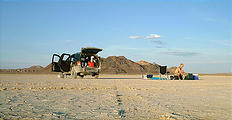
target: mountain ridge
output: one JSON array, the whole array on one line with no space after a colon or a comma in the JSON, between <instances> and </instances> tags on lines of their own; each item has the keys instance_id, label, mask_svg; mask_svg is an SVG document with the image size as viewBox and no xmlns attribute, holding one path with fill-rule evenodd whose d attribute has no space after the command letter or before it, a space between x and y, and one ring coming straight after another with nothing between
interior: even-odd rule
<instances>
[{"instance_id":1,"label":"mountain ridge","mask_svg":"<svg viewBox=\"0 0 232 120\"><path fill-rule=\"evenodd\" d=\"M110 56L106 58L101 58L102 65L100 74L147 74L158 74L159 72L159 65L154 62L153 63L153 64L146 61L142 60L135 62L129 59L128 59L124 56ZM50 64L45 67L39 66L39 65L28 67L30 68L16 69L0 69L0 72L5 72L18 73L16 72L23 73L52 73L51 70L52 64ZM176 68L177 67L172 67L167 70L171 73L173 73Z\"/></svg>"}]
</instances>

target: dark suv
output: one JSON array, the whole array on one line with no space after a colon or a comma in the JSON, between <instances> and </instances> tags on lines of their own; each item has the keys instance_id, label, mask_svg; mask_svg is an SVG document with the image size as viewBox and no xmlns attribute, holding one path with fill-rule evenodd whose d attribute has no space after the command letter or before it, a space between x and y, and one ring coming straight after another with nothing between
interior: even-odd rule
<instances>
[{"instance_id":1,"label":"dark suv","mask_svg":"<svg viewBox=\"0 0 232 120\"><path fill-rule=\"evenodd\" d=\"M99 76L100 68L101 67L100 58L97 54L99 52L103 50L99 48L90 47L86 47L88 48L82 48L81 52L76 53L71 55L72 54L68 54L64 53L60 56L57 54L53 54L52 61L52 71L55 72L60 72L58 77L63 78L65 77L63 76L71 75L72 78L76 78L79 77L83 78L86 75L91 75L96 78Z\"/></svg>"}]
</instances>

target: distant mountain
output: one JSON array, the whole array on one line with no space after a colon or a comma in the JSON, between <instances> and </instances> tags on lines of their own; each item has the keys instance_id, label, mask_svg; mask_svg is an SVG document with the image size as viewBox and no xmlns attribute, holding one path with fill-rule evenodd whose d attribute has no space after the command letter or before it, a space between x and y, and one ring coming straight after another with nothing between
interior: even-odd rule
<instances>
[{"instance_id":1,"label":"distant mountain","mask_svg":"<svg viewBox=\"0 0 232 120\"><path fill-rule=\"evenodd\" d=\"M43 68L44 67L38 65L36 66L32 66L28 68L16 69L0 69L0 72L4 72L9 73L9 72L12 73L35 73L40 72Z\"/></svg>"},{"instance_id":2,"label":"distant mountain","mask_svg":"<svg viewBox=\"0 0 232 120\"><path fill-rule=\"evenodd\" d=\"M139 61L135 62L126 58L127 57L121 56L110 56L106 58L101 58L102 63L101 70L101 74L146 74L144 73L151 74L159 74L159 65L154 62L153 63L153 64L146 61ZM50 64L45 67L39 66L32 66L28 68L20 69L0 69L0 72L22 73L51 73L52 64ZM168 69L169 72L173 74L176 69L176 67L172 67Z\"/></svg>"},{"instance_id":3,"label":"distant mountain","mask_svg":"<svg viewBox=\"0 0 232 120\"><path fill-rule=\"evenodd\" d=\"M159 71L159 65L157 64L151 64L145 61L137 63L124 57L125 56L109 56L111 57L103 58L102 59L102 66L101 73L116 74L140 74L144 73L153 74L157 74Z\"/></svg>"},{"instance_id":4,"label":"distant mountain","mask_svg":"<svg viewBox=\"0 0 232 120\"><path fill-rule=\"evenodd\" d=\"M32 66L28 68L24 68L26 69L31 70L39 70L43 69L43 67L38 65L36 66Z\"/></svg>"},{"instance_id":5,"label":"distant mountain","mask_svg":"<svg viewBox=\"0 0 232 120\"><path fill-rule=\"evenodd\" d=\"M51 63L45 67L43 69L42 68L40 72L45 73L49 73L53 71L51 71L52 69L52 64Z\"/></svg>"}]
</instances>

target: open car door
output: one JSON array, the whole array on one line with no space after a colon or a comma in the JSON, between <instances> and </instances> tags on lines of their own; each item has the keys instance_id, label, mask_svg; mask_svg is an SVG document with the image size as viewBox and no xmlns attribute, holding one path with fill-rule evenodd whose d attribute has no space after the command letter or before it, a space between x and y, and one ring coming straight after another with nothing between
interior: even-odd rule
<instances>
[{"instance_id":1,"label":"open car door","mask_svg":"<svg viewBox=\"0 0 232 120\"><path fill-rule=\"evenodd\" d=\"M59 59L60 61L60 56L56 54L53 54L52 61L52 72L61 72L60 66L58 64Z\"/></svg>"},{"instance_id":2,"label":"open car door","mask_svg":"<svg viewBox=\"0 0 232 120\"><path fill-rule=\"evenodd\" d=\"M55 72L69 72L70 70L71 59L71 55L69 54L64 53L60 56L56 54L53 54L52 61L52 71Z\"/></svg>"},{"instance_id":3,"label":"open car door","mask_svg":"<svg viewBox=\"0 0 232 120\"><path fill-rule=\"evenodd\" d=\"M59 61L58 62L58 63L60 67L62 72L69 72L70 70L71 59L71 55L69 54L63 53L61 56Z\"/></svg>"}]
</instances>

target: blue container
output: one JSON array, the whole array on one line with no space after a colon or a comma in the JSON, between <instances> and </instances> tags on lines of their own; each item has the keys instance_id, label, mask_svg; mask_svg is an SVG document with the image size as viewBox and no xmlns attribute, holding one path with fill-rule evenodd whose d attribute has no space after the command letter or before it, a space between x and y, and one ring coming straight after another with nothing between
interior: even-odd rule
<instances>
[{"instance_id":1,"label":"blue container","mask_svg":"<svg viewBox=\"0 0 232 120\"><path fill-rule=\"evenodd\" d=\"M159 80L161 78L157 77L153 77L150 79L155 80Z\"/></svg>"},{"instance_id":2,"label":"blue container","mask_svg":"<svg viewBox=\"0 0 232 120\"><path fill-rule=\"evenodd\" d=\"M167 80L167 78L163 78L155 77L150 78L153 80Z\"/></svg>"},{"instance_id":3,"label":"blue container","mask_svg":"<svg viewBox=\"0 0 232 120\"><path fill-rule=\"evenodd\" d=\"M195 76L194 74L193 79L194 80L198 80L198 76Z\"/></svg>"},{"instance_id":4,"label":"blue container","mask_svg":"<svg viewBox=\"0 0 232 120\"><path fill-rule=\"evenodd\" d=\"M160 80L167 80L167 78L160 78Z\"/></svg>"},{"instance_id":5,"label":"blue container","mask_svg":"<svg viewBox=\"0 0 232 120\"><path fill-rule=\"evenodd\" d=\"M147 75L147 78L152 78L154 76L152 75Z\"/></svg>"}]
</instances>

